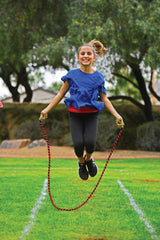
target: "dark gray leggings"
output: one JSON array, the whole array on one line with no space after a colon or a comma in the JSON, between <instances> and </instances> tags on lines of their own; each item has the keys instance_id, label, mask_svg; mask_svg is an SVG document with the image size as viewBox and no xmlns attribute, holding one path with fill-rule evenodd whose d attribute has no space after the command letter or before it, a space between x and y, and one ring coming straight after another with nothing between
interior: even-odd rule
<instances>
[{"instance_id":1,"label":"dark gray leggings","mask_svg":"<svg viewBox=\"0 0 160 240\"><path fill-rule=\"evenodd\" d=\"M71 133L74 146L74 150L77 157L79 157L83 156L84 152L84 149L86 149L86 152L89 153L93 153L95 149L96 143L96 139L98 120L98 113L75 113L69 112L69 117Z\"/></svg>"}]
</instances>

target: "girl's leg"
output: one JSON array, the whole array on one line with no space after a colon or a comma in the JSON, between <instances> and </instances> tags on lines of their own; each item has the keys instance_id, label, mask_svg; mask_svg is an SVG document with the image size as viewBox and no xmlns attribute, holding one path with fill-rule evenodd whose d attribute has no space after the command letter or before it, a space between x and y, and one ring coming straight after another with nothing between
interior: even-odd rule
<instances>
[{"instance_id":1,"label":"girl's leg","mask_svg":"<svg viewBox=\"0 0 160 240\"><path fill-rule=\"evenodd\" d=\"M83 120L79 114L73 113L70 112L69 114L70 128L73 142L74 148L75 153L79 160L79 163L84 163L85 161L83 157L84 151L84 140L83 133L84 131Z\"/></svg>"},{"instance_id":2,"label":"girl's leg","mask_svg":"<svg viewBox=\"0 0 160 240\"><path fill-rule=\"evenodd\" d=\"M70 125L71 133L73 141L75 153L77 156L79 160L79 167L78 171L79 175L82 180L87 180L89 175L89 174L86 168L86 164L83 156L84 152L84 139L83 135L84 131L84 125L82 115L80 115L73 113L69 113Z\"/></svg>"},{"instance_id":3,"label":"girl's leg","mask_svg":"<svg viewBox=\"0 0 160 240\"><path fill-rule=\"evenodd\" d=\"M86 153L85 160L88 161L92 158L92 153L88 153L86 150Z\"/></svg>"},{"instance_id":4,"label":"girl's leg","mask_svg":"<svg viewBox=\"0 0 160 240\"><path fill-rule=\"evenodd\" d=\"M92 114L88 114L88 115L85 119L84 135L84 139L86 151L86 159L84 160L89 161L91 159L92 155L93 151L94 152L96 145L97 125L98 127L98 113L94 113Z\"/></svg>"},{"instance_id":5,"label":"girl's leg","mask_svg":"<svg viewBox=\"0 0 160 240\"><path fill-rule=\"evenodd\" d=\"M78 157L78 158L79 161L77 162L81 163L85 163L85 159L84 159L83 155L80 157Z\"/></svg>"},{"instance_id":6,"label":"girl's leg","mask_svg":"<svg viewBox=\"0 0 160 240\"><path fill-rule=\"evenodd\" d=\"M86 164L88 168L89 174L92 178L93 177L97 174L98 170L98 168L94 161L92 157L92 153L94 152L96 144L97 124L98 126L98 113L94 113L94 114L89 115L85 122L85 133L84 135L86 151Z\"/></svg>"}]
</instances>

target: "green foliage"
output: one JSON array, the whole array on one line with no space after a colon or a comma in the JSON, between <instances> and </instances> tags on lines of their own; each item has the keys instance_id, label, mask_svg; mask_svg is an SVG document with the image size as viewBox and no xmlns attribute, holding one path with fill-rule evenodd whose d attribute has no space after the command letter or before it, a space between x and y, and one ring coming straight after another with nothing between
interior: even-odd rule
<instances>
[{"instance_id":1,"label":"green foliage","mask_svg":"<svg viewBox=\"0 0 160 240\"><path fill-rule=\"evenodd\" d=\"M35 120L34 121L28 120L27 120L23 122L14 129L14 138L17 139L23 139L27 138L31 139L32 142L33 140L42 138L44 136L41 134L41 130L39 125L39 121Z\"/></svg>"},{"instance_id":2,"label":"green foliage","mask_svg":"<svg viewBox=\"0 0 160 240\"><path fill-rule=\"evenodd\" d=\"M32 65L32 70L43 66L50 65L54 68L58 67L62 65L62 57L63 47L60 47L61 37L66 35L67 31L67 17L70 1L65 1L60 0L50 1L51 0L43 1L44 0L22 1L7 0L0 2L0 15L1 19L0 32L0 76L3 80L11 93L14 101L19 101L18 85L22 84L25 88L27 95L26 101L31 101L32 96L32 92L28 78L29 73ZM16 80L16 84L13 84L12 79L13 74ZM52 43L47 44L52 38Z\"/></svg>"},{"instance_id":3,"label":"green foliage","mask_svg":"<svg viewBox=\"0 0 160 240\"><path fill-rule=\"evenodd\" d=\"M37 44L36 45L35 47L28 52L28 56L31 60L31 62L34 67L34 68L38 68L40 66L46 66L48 65L55 69L60 67L65 68L68 70L68 66L63 63L63 58L66 54L67 56L68 46L65 37L60 36L59 38L51 37L53 36L47 37L46 35L46 37L41 43Z\"/></svg>"},{"instance_id":4,"label":"green foliage","mask_svg":"<svg viewBox=\"0 0 160 240\"><path fill-rule=\"evenodd\" d=\"M0 60L2 64L5 61L12 63L14 68L20 64L27 65L30 59L28 59L28 51L34 48L40 44L48 38L54 36L54 39L58 39L59 37L64 35L67 31L65 17L66 19L67 5L63 1L59 0L53 2L48 0L44 2L45 1L37 1L37 0L25 2L23 1L13 1L4 1L1 5L0 11L1 15L1 32L0 41L1 45ZM62 1L63 3L63 7L61 7Z\"/></svg>"},{"instance_id":5,"label":"green foliage","mask_svg":"<svg viewBox=\"0 0 160 240\"><path fill-rule=\"evenodd\" d=\"M160 151L160 121L155 121L151 122L145 123L137 128L137 144L138 148L143 149L141 150L156 151Z\"/></svg>"},{"instance_id":6,"label":"green foliage","mask_svg":"<svg viewBox=\"0 0 160 240\"><path fill-rule=\"evenodd\" d=\"M89 41L94 38L98 38L107 46L112 47L112 53L118 54L120 56L124 59L132 54L134 56L138 58L137 54L143 54L142 51L146 53L150 47L158 49L157 48L159 45L158 41L159 37L159 23L160 13L159 15L160 1L136 1L138 0L130 1L126 0L124 1L120 0L111 1L113 0L106 1L102 0L96 1L86 1L82 0L77 3L77 1L73 8L72 24L69 26L70 34L71 34L70 39L76 43L74 44L80 44L82 40ZM71 39L71 35L75 39L73 40ZM78 14L80 10L81 10L81 14ZM157 44L153 44L154 40Z\"/></svg>"},{"instance_id":7,"label":"green foliage","mask_svg":"<svg viewBox=\"0 0 160 240\"><path fill-rule=\"evenodd\" d=\"M117 71L119 72L119 76L114 76L114 82L116 78L116 84L113 85L109 90L109 92L116 96L121 95L125 95L130 97L139 101L141 100L141 95L139 90L138 89L138 88L133 87L132 83L125 81L122 76L125 76L126 79L129 79L136 85L135 79L133 78L132 74L128 73L124 73L126 72L122 70L121 71Z\"/></svg>"},{"instance_id":8,"label":"green foliage","mask_svg":"<svg viewBox=\"0 0 160 240\"><path fill-rule=\"evenodd\" d=\"M119 0L111 1L113 0L106 1L102 0L96 1L93 0L89 1L82 0L75 3L72 10L73 12L71 23L69 26L69 43L78 47L83 41L88 42L92 39L99 39L108 49L107 61L103 62L104 67L109 66L115 78L116 82L114 85L119 84L115 91L122 93L118 98L126 97L126 99L137 105L145 114L147 120L153 120L150 96L149 95L147 89L147 80L151 78L151 70L149 70L149 76L146 76L145 71L147 68L157 70L160 66L160 44L159 40L160 36L160 1L139 1ZM123 71L128 67L128 72ZM117 80L117 74L121 81ZM81 14L77 13L81 10Z\"/></svg>"},{"instance_id":9,"label":"green foliage","mask_svg":"<svg viewBox=\"0 0 160 240\"><path fill-rule=\"evenodd\" d=\"M33 75L33 72L32 71L28 72L29 81L31 86L35 89L39 87L39 83L41 83L41 86L44 87L45 87L44 73L41 72L37 70Z\"/></svg>"},{"instance_id":10,"label":"green foliage","mask_svg":"<svg viewBox=\"0 0 160 240\"><path fill-rule=\"evenodd\" d=\"M49 140L50 143L54 145L63 145L65 136L69 131L69 125L63 121L56 119L50 119L50 121L49 119L45 125L47 136Z\"/></svg>"},{"instance_id":11,"label":"green foliage","mask_svg":"<svg viewBox=\"0 0 160 240\"><path fill-rule=\"evenodd\" d=\"M48 89L51 90L55 91L59 91L63 84L63 83L54 82Z\"/></svg>"},{"instance_id":12,"label":"green foliage","mask_svg":"<svg viewBox=\"0 0 160 240\"><path fill-rule=\"evenodd\" d=\"M8 130L6 126L6 120L7 122L6 116L4 113L3 115L1 110L3 109L0 109L0 142L5 139L8 139L9 138L9 134Z\"/></svg>"},{"instance_id":13,"label":"green foliage","mask_svg":"<svg viewBox=\"0 0 160 240\"><path fill-rule=\"evenodd\" d=\"M113 117L108 116L104 115L100 115L99 118L98 129L96 143L96 150L104 151L112 147L115 140L115 137L117 133L117 128L114 120Z\"/></svg>"},{"instance_id":14,"label":"green foliage","mask_svg":"<svg viewBox=\"0 0 160 240\"><path fill-rule=\"evenodd\" d=\"M44 138L43 134L41 130L40 125L38 120L32 120L34 121L28 120L27 120L23 122L14 129L14 138L17 139L23 139L27 138L31 139L31 141L39 139ZM48 120L47 124L45 124L45 128L48 139L50 143L50 144L59 145L63 145L64 137L66 132L68 132L68 125L66 125L63 121L59 121L55 119L51 120Z\"/></svg>"}]
</instances>

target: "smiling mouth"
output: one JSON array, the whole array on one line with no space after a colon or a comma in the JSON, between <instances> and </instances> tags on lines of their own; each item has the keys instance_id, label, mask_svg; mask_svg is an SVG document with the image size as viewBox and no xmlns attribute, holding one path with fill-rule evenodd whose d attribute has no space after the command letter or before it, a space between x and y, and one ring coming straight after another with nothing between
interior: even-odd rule
<instances>
[{"instance_id":1,"label":"smiling mouth","mask_svg":"<svg viewBox=\"0 0 160 240\"><path fill-rule=\"evenodd\" d=\"M91 60L87 59L83 59L83 62L89 62Z\"/></svg>"}]
</instances>

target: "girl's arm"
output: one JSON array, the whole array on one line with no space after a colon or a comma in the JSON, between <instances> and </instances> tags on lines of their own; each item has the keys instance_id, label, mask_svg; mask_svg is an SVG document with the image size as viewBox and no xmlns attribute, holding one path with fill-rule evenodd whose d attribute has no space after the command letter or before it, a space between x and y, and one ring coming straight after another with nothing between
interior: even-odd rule
<instances>
[{"instance_id":1,"label":"girl's arm","mask_svg":"<svg viewBox=\"0 0 160 240\"><path fill-rule=\"evenodd\" d=\"M107 97L103 92L100 92L100 94L101 98L104 103L105 106L109 111L116 119L116 123L119 128L122 128L124 125L123 119L115 109L110 101Z\"/></svg>"},{"instance_id":2,"label":"girl's arm","mask_svg":"<svg viewBox=\"0 0 160 240\"><path fill-rule=\"evenodd\" d=\"M51 102L46 108L42 110L40 116L40 120L45 120L47 117L48 112L59 103L64 96L68 90L69 88L69 84L67 80L66 80L62 86L60 90L56 96L55 96Z\"/></svg>"}]
</instances>

